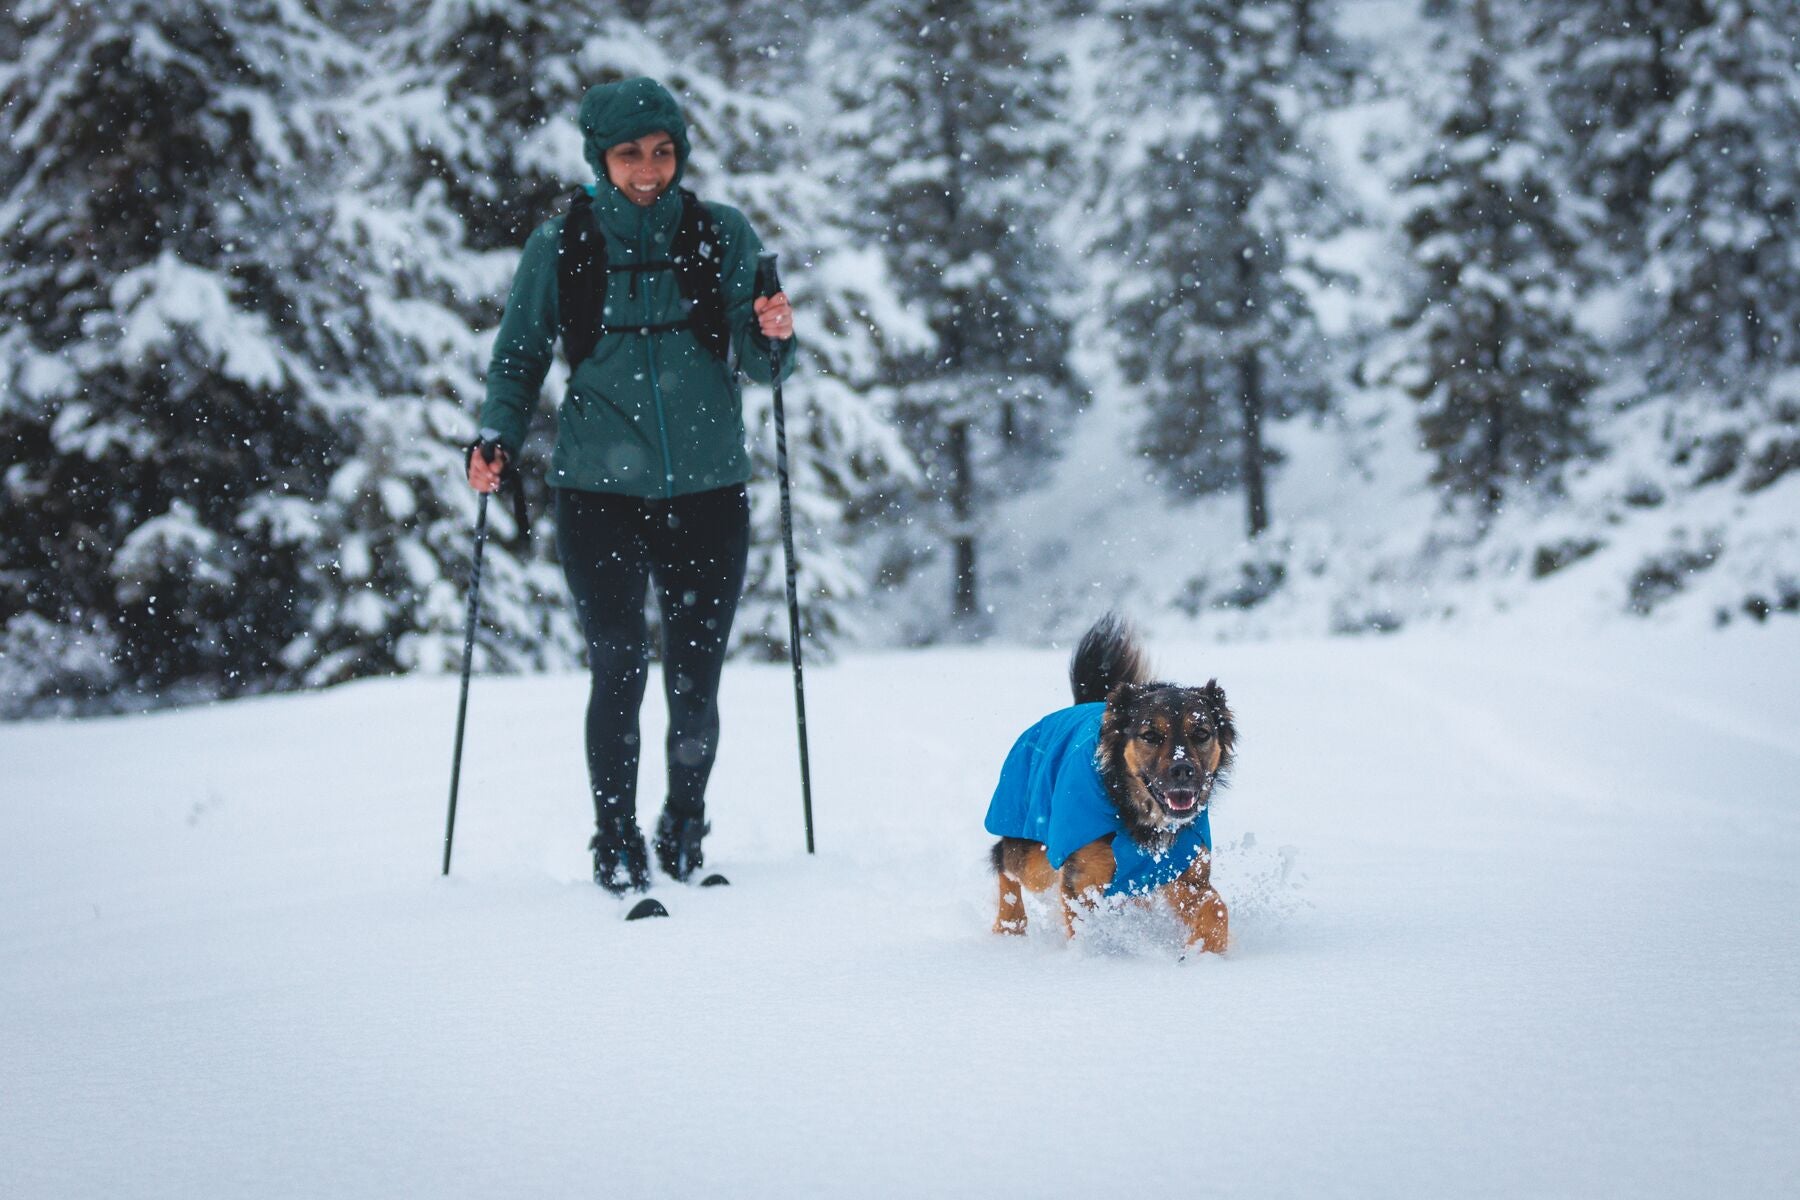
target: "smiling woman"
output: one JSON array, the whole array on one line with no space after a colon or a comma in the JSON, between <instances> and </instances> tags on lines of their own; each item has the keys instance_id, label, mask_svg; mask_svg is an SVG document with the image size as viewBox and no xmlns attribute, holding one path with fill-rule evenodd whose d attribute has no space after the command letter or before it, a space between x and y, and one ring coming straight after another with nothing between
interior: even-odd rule
<instances>
[{"instance_id":1,"label":"smiling woman","mask_svg":"<svg viewBox=\"0 0 1800 1200\"><path fill-rule=\"evenodd\" d=\"M608 180L633 203L641 207L650 207L673 183L679 163L675 142L667 131L656 131L643 137L610 147L605 151L604 162Z\"/></svg>"},{"instance_id":2,"label":"smiling woman","mask_svg":"<svg viewBox=\"0 0 1800 1200\"><path fill-rule=\"evenodd\" d=\"M667 794L656 836L656 860L670 877L684 881L701 865L705 793L719 738L718 686L745 571L749 532L745 486L750 470L741 405L741 379L771 384L788 375L795 359L792 314L785 295L754 296L759 238L737 209L703 201L680 185L689 151L686 121L673 96L653 79L635 78L591 88L577 116L595 183L574 192L566 212L542 224L527 241L495 342L480 423L498 453L470 455L468 479L477 491L493 492L520 449L559 337L570 371L549 472L555 500L557 550L587 642L592 682L585 719L595 831L592 843L595 882L619 894L649 886L649 857L636 817L639 721L650 662L644 599L653 582L661 616L663 678L669 712Z\"/></svg>"}]
</instances>

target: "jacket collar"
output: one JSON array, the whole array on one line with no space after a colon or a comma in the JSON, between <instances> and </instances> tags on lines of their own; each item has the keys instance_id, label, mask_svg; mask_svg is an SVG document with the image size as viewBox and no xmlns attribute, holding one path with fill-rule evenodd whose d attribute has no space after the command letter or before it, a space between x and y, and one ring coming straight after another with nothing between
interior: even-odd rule
<instances>
[{"instance_id":1,"label":"jacket collar","mask_svg":"<svg viewBox=\"0 0 1800 1200\"><path fill-rule=\"evenodd\" d=\"M670 240L679 221L681 202L678 186L673 184L649 207L641 207L633 203L616 187L607 181L589 187L596 219L604 229L633 248L648 234L651 242L661 244Z\"/></svg>"}]
</instances>

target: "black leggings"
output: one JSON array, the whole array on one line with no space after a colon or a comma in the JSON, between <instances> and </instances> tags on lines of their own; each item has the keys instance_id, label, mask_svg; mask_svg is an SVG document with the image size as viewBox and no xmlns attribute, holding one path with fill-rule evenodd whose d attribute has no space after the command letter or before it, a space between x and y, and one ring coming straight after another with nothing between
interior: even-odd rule
<instances>
[{"instance_id":1,"label":"black leggings","mask_svg":"<svg viewBox=\"0 0 1800 1200\"><path fill-rule=\"evenodd\" d=\"M644 604L647 582L654 580L661 617L664 686L669 710L667 747L669 808L681 814L703 815L705 787L716 755L719 727L717 693L731 627L744 579L748 545L748 502L742 485L662 500L556 489L557 549L585 636L592 679L586 721L586 749L597 822L622 814L635 815L639 751L639 712L645 692L649 653Z\"/></svg>"}]
</instances>

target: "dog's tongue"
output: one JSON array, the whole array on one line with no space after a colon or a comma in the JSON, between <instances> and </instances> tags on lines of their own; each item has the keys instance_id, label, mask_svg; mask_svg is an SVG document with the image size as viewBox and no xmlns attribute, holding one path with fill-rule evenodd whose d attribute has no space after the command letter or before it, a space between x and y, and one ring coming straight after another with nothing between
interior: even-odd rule
<instances>
[{"instance_id":1,"label":"dog's tongue","mask_svg":"<svg viewBox=\"0 0 1800 1200\"><path fill-rule=\"evenodd\" d=\"M1164 794L1168 805L1173 811L1186 811L1194 807L1196 800L1196 793L1192 791L1180 790L1172 790Z\"/></svg>"}]
</instances>

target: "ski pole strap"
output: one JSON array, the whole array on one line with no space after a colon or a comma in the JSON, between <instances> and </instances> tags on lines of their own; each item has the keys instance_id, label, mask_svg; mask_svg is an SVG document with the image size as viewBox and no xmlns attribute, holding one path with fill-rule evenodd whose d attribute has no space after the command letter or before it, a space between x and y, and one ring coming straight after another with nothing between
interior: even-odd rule
<instances>
[{"instance_id":1,"label":"ski pole strap","mask_svg":"<svg viewBox=\"0 0 1800 1200\"><path fill-rule=\"evenodd\" d=\"M529 543L530 525L529 509L521 478L518 473L509 468L502 474L502 488L510 488L512 495L512 507L515 523L521 543Z\"/></svg>"}]
</instances>

